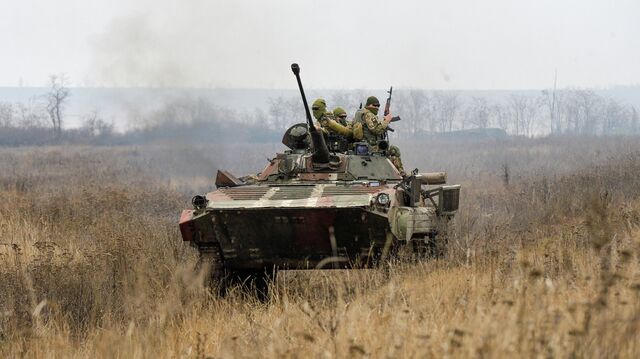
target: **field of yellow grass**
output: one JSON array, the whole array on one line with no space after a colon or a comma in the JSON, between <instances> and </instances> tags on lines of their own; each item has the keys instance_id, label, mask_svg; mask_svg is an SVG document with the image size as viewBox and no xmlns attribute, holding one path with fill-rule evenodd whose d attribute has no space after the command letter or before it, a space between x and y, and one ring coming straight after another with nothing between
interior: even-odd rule
<instances>
[{"instance_id":1,"label":"field of yellow grass","mask_svg":"<svg viewBox=\"0 0 640 359\"><path fill-rule=\"evenodd\" d=\"M351 271L285 272L273 283L269 299L263 303L237 288L223 299L211 295L202 285L203 279L196 269L197 253L181 242L176 222L181 209L187 207L191 195L211 189L215 168L228 168L240 174L257 170L274 149L270 145L223 148L215 146L59 147L0 149L0 357L240 358L271 357L315 358L378 357L640 357L640 141L636 138L554 138L548 139L514 139L500 142L431 144L426 151L420 143L401 144L405 167L448 171L451 181L463 184L461 207L455 223L456 231L446 259L410 263L391 261L376 269Z\"/></svg>"}]
</instances>

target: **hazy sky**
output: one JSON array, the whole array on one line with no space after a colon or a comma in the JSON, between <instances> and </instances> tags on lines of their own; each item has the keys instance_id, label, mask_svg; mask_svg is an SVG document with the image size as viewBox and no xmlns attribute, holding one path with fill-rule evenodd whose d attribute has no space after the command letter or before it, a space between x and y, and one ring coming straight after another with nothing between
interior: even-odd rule
<instances>
[{"instance_id":1,"label":"hazy sky","mask_svg":"<svg viewBox=\"0 0 640 359\"><path fill-rule=\"evenodd\" d=\"M346 1L184 0L180 1L154 0L0 0L0 86L43 86L49 74L65 72L75 86L153 86L294 88L296 83L289 69L290 62L300 62L304 84L316 88L382 88L386 86L458 89L513 89L550 87L557 67L559 86L595 87L640 84L640 0L466 0Z\"/></svg>"}]
</instances>

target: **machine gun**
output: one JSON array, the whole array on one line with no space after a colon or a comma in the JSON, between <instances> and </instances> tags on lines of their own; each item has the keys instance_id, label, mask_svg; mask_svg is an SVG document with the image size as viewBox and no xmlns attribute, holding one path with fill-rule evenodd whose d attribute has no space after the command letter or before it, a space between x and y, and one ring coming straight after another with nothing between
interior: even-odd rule
<instances>
[{"instance_id":1,"label":"machine gun","mask_svg":"<svg viewBox=\"0 0 640 359\"><path fill-rule=\"evenodd\" d=\"M300 68L298 64L294 63L291 66L292 71L295 75L304 105L309 132L313 149L312 158L314 164L321 165L328 165L330 162L330 154L322 133L314 126L306 98L300 77Z\"/></svg>"},{"instance_id":2,"label":"machine gun","mask_svg":"<svg viewBox=\"0 0 640 359\"><path fill-rule=\"evenodd\" d=\"M391 85L390 88L387 92L389 95L386 101L385 107L384 110L384 116L386 116L390 113L390 109L392 93L393 89ZM396 122L401 120L402 119L398 116L393 116L390 122ZM392 128L388 126L387 131L394 132L396 131ZM386 137L386 132L385 134L385 139Z\"/></svg>"},{"instance_id":3,"label":"machine gun","mask_svg":"<svg viewBox=\"0 0 640 359\"><path fill-rule=\"evenodd\" d=\"M392 93L392 91L393 89L391 85L390 88L387 92L389 95L386 101L385 107L384 110L384 116L386 116L390 113L390 109ZM394 116L393 118L392 116L391 122L396 122L401 120L402 119L398 116Z\"/></svg>"}]
</instances>

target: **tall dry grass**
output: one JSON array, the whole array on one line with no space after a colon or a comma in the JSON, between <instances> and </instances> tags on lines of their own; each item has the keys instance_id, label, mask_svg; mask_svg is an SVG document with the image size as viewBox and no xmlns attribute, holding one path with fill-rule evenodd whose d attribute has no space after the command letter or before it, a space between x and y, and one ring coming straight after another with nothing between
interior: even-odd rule
<instances>
[{"instance_id":1,"label":"tall dry grass","mask_svg":"<svg viewBox=\"0 0 640 359\"><path fill-rule=\"evenodd\" d=\"M191 193L205 191L216 167L230 168L239 173L255 170L272 149L263 147L225 149L220 147L170 148L164 146L108 148L90 147L2 149L0 153L0 356L5 357L424 357L498 357L515 356L576 357L639 357L640 312L640 145L637 140L614 138L574 138L472 143L442 142L421 158L411 153L421 148L417 143L402 146L405 163L428 170L446 170L464 185L462 203L448 259L418 263L392 262L380 269L358 271L286 272L275 282L268 303L260 302L238 289L224 299L214 298L202 286L203 279L195 272L196 253L180 241L176 221L180 208L186 207ZM243 163L234 162L232 153L245 159Z\"/></svg>"}]
</instances>

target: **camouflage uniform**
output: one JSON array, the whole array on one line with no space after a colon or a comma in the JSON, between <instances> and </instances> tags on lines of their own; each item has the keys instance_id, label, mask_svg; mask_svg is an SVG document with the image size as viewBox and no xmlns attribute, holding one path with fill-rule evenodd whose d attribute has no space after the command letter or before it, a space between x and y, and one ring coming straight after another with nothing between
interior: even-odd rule
<instances>
[{"instance_id":1,"label":"camouflage uniform","mask_svg":"<svg viewBox=\"0 0 640 359\"><path fill-rule=\"evenodd\" d=\"M363 131L364 139L368 140L371 139L376 142L373 143L377 145L377 140L383 139L385 133L387 128L387 124L379 119L376 113L374 113L371 109L365 108L363 111L362 115Z\"/></svg>"},{"instance_id":2,"label":"camouflage uniform","mask_svg":"<svg viewBox=\"0 0 640 359\"><path fill-rule=\"evenodd\" d=\"M373 151L378 151L378 141L383 140L387 127L387 123L379 119L377 115L378 108L369 106L375 103L379 105L379 101L374 96L370 96L367 100L365 108L357 111L352 122L352 127L353 137L355 141L365 141L369 143ZM400 155L400 149L396 146L390 145L387 151L387 156L398 170L404 174L404 170Z\"/></svg>"}]
</instances>

